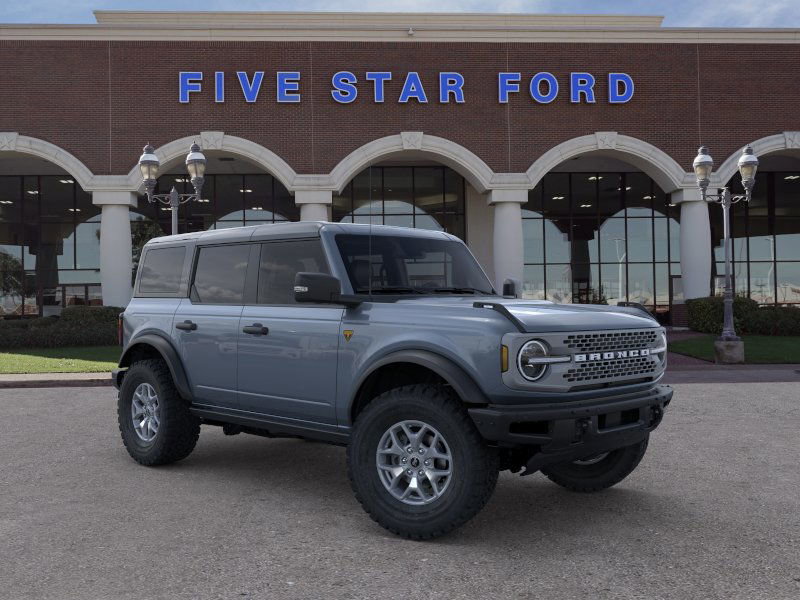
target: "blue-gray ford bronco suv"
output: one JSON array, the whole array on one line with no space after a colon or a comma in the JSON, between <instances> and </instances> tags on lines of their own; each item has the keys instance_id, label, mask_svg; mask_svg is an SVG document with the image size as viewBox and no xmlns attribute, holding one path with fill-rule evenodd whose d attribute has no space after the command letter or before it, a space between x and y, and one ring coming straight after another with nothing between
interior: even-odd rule
<instances>
[{"instance_id":1,"label":"blue-gray ford bronco suv","mask_svg":"<svg viewBox=\"0 0 800 600\"><path fill-rule=\"evenodd\" d=\"M619 483L637 467L673 393L659 383L666 365L666 332L645 311L632 307L554 304L499 296L466 245L455 237L441 232L352 224L301 222L262 225L155 238L143 247L132 300L121 317L123 355L112 377L119 390L118 419L123 441L132 458L144 465L160 465L187 458L197 442L201 425L220 426L226 434L248 433L269 437L299 437L346 445L349 478L357 499L376 522L396 534L415 539L435 538L461 525L481 510L491 496L500 470L543 474L557 484L576 492L595 492Z\"/></svg>"}]
</instances>

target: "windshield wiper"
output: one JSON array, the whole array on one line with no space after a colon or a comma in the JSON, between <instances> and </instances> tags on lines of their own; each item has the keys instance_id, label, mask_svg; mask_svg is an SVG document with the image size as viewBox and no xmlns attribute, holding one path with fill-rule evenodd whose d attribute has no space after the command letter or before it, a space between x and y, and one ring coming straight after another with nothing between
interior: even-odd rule
<instances>
[{"instance_id":1,"label":"windshield wiper","mask_svg":"<svg viewBox=\"0 0 800 600\"><path fill-rule=\"evenodd\" d=\"M377 294L422 294L423 292L415 288L404 286L387 286L383 287L375 287L370 290L369 288L359 288L354 292L357 294L370 294L368 293Z\"/></svg>"},{"instance_id":2,"label":"windshield wiper","mask_svg":"<svg viewBox=\"0 0 800 600\"><path fill-rule=\"evenodd\" d=\"M468 287L440 287L432 290L433 292L438 293L444 293L467 294L479 294L486 295L490 293L476 288Z\"/></svg>"}]
</instances>

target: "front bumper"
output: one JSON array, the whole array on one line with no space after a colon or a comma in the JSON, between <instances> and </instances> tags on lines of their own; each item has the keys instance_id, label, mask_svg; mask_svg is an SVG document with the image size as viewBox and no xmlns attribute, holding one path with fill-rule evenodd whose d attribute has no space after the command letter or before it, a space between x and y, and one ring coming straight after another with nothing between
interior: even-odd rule
<instances>
[{"instance_id":1,"label":"front bumper","mask_svg":"<svg viewBox=\"0 0 800 600\"><path fill-rule=\"evenodd\" d=\"M527 447L533 449L533 455L527 463L527 473L535 471L545 465L572 461L634 444L646 438L648 434L658 426L674 391L667 385L658 385L647 391L579 402L533 405L492 405L467 410L483 438L506 447Z\"/></svg>"}]
</instances>

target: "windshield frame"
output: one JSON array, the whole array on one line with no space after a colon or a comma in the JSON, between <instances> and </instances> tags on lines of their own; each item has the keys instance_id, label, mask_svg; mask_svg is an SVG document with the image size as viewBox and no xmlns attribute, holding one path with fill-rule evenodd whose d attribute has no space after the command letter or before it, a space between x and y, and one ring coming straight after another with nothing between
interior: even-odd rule
<instances>
[{"instance_id":1,"label":"windshield frame","mask_svg":"<svg viewBox=\"0 0 800 600\"><path fill-rule=\"evenodd\" d=\"M415 285L414 278L422 275L409 276L407 268L410 263L398 252L397 256L390 254L390 248L370 255L366 252L356 255L357 248L348 250L344 244L348 242L354 243L369 239L371 234L351 231L340 231L331 236L331 247L337 253L342 269L343 283L351 288L353 295L370 298L375 301L393 301L399 299L431 297L462 296L484 297L497 295L492 283L480 264L463 241L442 232L440 237L425 235L389 232L371 233L373 244L386 245L394 241L398 246L417 243L422 246L440 245L449 258L442 261L460 269L455 277L452 271L443 272L439 281L426 286ZM373 285L371 289L366 285L359 285L354 275L351 263L358 255L362 261L380 255L384 257L379 261L371 261L372 265L382 265L379 271L388 271L390 266L406 270L403 274L393 273L394 281L387 281L385 285L374 285L375 267L371 268ZM404 276L403 281L398 281L397 276ZM434 279L438 274L428 275Z\"/></svg>"}]
</instances>

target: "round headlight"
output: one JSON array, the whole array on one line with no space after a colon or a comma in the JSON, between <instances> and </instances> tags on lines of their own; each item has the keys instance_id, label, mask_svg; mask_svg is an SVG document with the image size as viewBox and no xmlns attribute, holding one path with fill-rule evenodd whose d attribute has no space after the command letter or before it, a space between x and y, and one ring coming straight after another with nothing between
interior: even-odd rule
<instances>
[{"instance_id":1,"label":"round headlight","mask_svg":"<svg viewBox=\"0 0 800 600\"><path fill-rule=\"evenodd\" d=\"M534 340L528 342L523 345L519 352L517 361L519 370L525 379L531 381L535 381L541 378L544 374L547 367L546 363L541 364L531 363L532 360L544 358L548 356L548 349L541 341Z\"/></svg>"}]
</instances>

